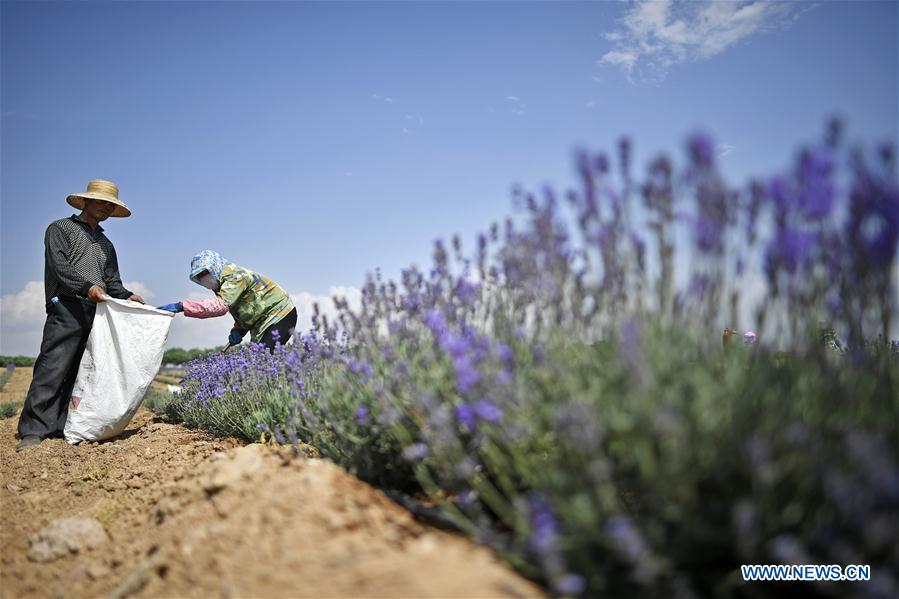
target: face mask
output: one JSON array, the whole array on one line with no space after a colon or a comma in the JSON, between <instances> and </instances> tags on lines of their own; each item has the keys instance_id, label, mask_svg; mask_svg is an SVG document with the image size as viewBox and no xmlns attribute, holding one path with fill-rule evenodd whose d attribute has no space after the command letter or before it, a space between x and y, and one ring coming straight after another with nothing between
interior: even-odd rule
<instances>
[{"instance_id":1,"label":"face mask","mask_svg":"<svg viewBox=\"0 0 899 599\"><path fill-rule=\"evenodd\" d=\"M215 279L216 278L207 272L200 277L198 279L199 284L206 288L216 292L220 287L220 283Z\"/></svg>"}]
</instances>

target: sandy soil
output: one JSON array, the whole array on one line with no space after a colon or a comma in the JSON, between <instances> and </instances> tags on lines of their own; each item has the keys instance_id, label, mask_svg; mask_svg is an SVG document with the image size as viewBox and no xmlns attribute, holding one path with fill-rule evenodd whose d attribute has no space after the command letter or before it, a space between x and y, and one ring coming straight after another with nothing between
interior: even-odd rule
<instances>
[{"instance_id":1,"label":"sandy soil","mask_svg":"<svg viewBox=\"0 0 899 599\"><path fill-rule=\"evenodd\" d=\"M514 573L489 551L460 536L425 526L382 494L326 460L293 457L289 451L257 444L244 446L234 440L213 439L199 432L165 422L142 409L122 436L114 440L71 447L57 438L23 452L14 452L17 417L0 421L0 597L544 597L541 589ZM83 549L46 562L34 561L31 541L39 530L60 519L75 516L94 518L104 527L109 539L94 549ZM1 402L22 401L31 375L30 369L18 368L0 396Z\"/></svg>"}]
</instances>

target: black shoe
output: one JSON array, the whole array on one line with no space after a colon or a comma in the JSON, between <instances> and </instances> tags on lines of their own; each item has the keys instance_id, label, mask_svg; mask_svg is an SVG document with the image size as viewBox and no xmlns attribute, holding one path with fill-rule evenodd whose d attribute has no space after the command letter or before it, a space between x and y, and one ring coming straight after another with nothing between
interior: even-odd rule
<instances>
[{"instance_id":1,"label":"black shoe","mask_svg":"<svg viewBox=\"0 0 899 599\"><path fill-rule=\"evenodd\" d=\"M34 435L27 435L22 438L16 447L16 452L21 451L28 447L38 445L44 440L40 436Z\"/></svg>"}]
</instances>

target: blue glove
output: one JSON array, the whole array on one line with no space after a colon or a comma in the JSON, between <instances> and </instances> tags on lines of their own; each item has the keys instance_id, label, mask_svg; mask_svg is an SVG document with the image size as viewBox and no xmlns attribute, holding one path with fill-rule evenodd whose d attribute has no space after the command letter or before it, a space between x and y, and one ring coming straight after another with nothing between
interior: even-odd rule
<instances>
[{"instance_id":1,"label":"blue glove","mask_svg":"<svg viewBox=\"0 0 899 599\"><path fill-rule=\"evenodd\" d=\"M228 340L230 345L236 345L240 344L243 338L247 331L242 331L238 329L232 329L229 335Z\"/></svg>"},{"instance_id":2,"label":"blue glove","mask_svg":"<svg viewBox=\"0 0 899 599\"><path fill-rule=\"evenodd\" d=\"M181 302L176 302L178 303L174 303L163 305L158 307L158 309L176 313L183 312L183 307Z\"/></svg>"}]
</instances>

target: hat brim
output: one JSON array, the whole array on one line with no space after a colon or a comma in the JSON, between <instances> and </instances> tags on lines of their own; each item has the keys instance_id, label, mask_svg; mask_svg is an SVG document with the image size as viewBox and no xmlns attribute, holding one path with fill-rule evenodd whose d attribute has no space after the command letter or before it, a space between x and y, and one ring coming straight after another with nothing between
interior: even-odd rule
<instances>
[{"instance_id":1,"label":"hat brim","mask_svg":"<svg viewBox=\"0 0 899 599\"><path fill-rule=\"evenodd\" d=\"M113 203L116 207L111 216L114 217L127 217L131 216L131 212L127 205L116 198L102 194L83 192L85 193L72 194L67 197L68 204L78 209L84 209L86 199L93 199Z\"/></svg>"}]
</instances>

